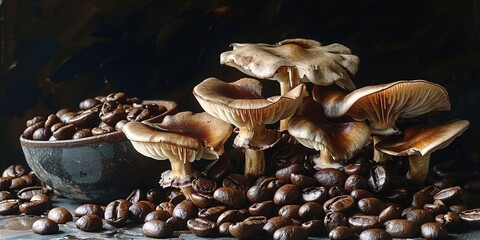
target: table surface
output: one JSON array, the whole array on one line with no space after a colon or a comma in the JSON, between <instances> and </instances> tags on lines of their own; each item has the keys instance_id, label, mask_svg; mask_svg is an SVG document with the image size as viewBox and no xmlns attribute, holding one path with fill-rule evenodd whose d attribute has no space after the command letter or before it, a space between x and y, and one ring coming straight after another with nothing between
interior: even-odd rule
<instances>
[{"instance_id":1,"label":"table surface","mask_svg":"<svg viewBox=\"0 0 480 240\"><path fill-rule=\"evenodd\" d=\"M139 224L128 222L124 228L116 228L105 223L102 232L91 233L82 231L76 228L75 221L79 218L74 217L74 221L69 222L65 224L60 224L60 230L57 234L49 235L40 235L32 232L31 227L34 221L40 218L40 216L22 215L11 215L7 216L0 216L0 239L16 240L23 239L55 239L59 240L80 239L134 239L152 239L150 238L144 237L141 231L142 224ZM52 202L54 207L62 206L73 212L81 203L65 198L54 198ZM450 233L450 239L480 239L480 230L472 230L464 233ZM213 239L211 238L203 238L195 236L187 231L175 232L173 237L169 239L183 239L187 240L200 239ZM234 239L232 238L214 238L217 239ZM309 239L328 239L326 238L312 238Z\"/></svg>"}]
</instances>

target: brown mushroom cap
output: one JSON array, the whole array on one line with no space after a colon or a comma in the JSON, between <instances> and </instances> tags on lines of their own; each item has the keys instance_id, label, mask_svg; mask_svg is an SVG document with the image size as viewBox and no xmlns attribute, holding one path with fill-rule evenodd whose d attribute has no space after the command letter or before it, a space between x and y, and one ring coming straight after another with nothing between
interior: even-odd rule
<instances>
[{"instance_id":1,"label":"brown mushroom cap","mask_svg":"<svg viewBox=\"0 0 480 240\"><path fill-rule=\"evenodd\" d=\"M330 117L337 117L345 115L351 116L357 120L368 120L372 129L372 134L385 136L398 133L395 124L397 119L408 119L418 117L433 112L450 110L450 103L447 91L441 86L437 84L423 80L405 80L391 83L364 87L356 90L350 93L315 87L313 91L313 96L315 100L322 104L326 115Z\"/></svg>"},{"instance_id":2,"label":"brown mushroom cap","mask_svg":"<svg viewBox=\"0 0 480 240\"><path fill-rule=\"evenodd\" d=\"M243 127L252 132L248 136L239 134L235 140L234 144L240 147L250 148L259 150L267 148L276 142L278 138L278 134L276 131L266 130L263 125L276 123L280 120L292 116L301 103L302 98L308 94L304 85L299 85L283 96L274 96L267 98L263 98L261 94L262 86L258 80L247 78L243 78L231 83L224 82L215 78L209 78L200 83L194 88L193 93L200 104L205 111L222 120L231 123L240 128L241 132ZM256 128L259 126L263 126L262 128Z\"/></svg>"},{"instance_id":3,"label":"brown mushroom cap","mask_svg":"<svg viewBox=\"0 0 480 240\"><path fill-rule=\"evenodd\" d=\"M236 43L232 44L233 50L222 53L220 57L220 63L234 67L248 75L264 79L285 80L288 75L304 82L311 82L318 85L326 86L335 83L345 89L352 90L356 88L351 80L350 76L355 74L358 68L359 58L351 53L350 49L340 44L334 44L323 46L317 41L305 39L287 39L274 45L266 44L240 44ZM295 87L299 83L290 85Z\"/></svg>"}]
</instances>

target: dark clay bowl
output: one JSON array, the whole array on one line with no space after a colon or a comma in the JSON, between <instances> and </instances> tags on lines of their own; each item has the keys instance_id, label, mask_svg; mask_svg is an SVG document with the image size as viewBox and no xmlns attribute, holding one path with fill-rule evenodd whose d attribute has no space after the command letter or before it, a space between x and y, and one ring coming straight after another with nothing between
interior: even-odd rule
<instances>
[{"instance_id":1,"label":"dark clay bowl","mask_svg":"<svg viewBox=\"0 0 480 240\"><path fill-rule=\"evenodd\" d=\"M119 198L125 198L134 188L145 188L157 186L162 172L168 170L170 166L168 161L158 161L144 156L136 151L123 132L114 132L107 134L73 140L49 141L40 141L30 140L20 137L20 142L29 167L36 173L39 179L66 197L84 202L97 203L106 203ZM169 101L148 101L164 105L168 110L154 119L158 120L167 114L172 114L176 109L176 103Z\"/></svg>"}]
</instances>

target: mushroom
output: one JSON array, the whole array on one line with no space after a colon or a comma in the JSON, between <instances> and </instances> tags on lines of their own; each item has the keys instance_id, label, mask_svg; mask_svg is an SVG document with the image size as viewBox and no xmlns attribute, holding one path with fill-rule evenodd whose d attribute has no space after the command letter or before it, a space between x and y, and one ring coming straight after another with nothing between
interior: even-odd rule
<instances>
[{"instance_id":1,"label":"mushroom","mask_svg":"<svg viewBox=\"0 0 480 240\"><path fill-rule=\"evenodd\" d=\"M333 120L326 118L322 110L322 106L309 97L305 97L303 102L296 115L290 118L288 125L288 131L299 143L308 148L314 149L320 152L319 156L313 159L318 169L323 168L340 168L344 166L337 161L350 159L370 141L370 129L366 123L362 121L355 121L346 117Z\"/></svg>"},{"instance_id":2,"label":"mushroom","mask_svg":"<svg viewBox=\"0 0 480 240\"><path fill-rule=\"evenodd\" d=\"M409 119L414 118L439 111L445 111L450 110L450 103L447 91L440 85L423 80L406 80L390 83L364 87L353 91L348 94L342 91L322 88L315 86L313 90L313 98L321 104L327 117L339 117L345 115L350 116L357 120L368 120L372 131L374 145L386 136L398 134L400 133L396 126L397 119ZM374 161L381 162L387 159L385 155L375 150L374 153Z\"/></svg>"},{"instance_id":3,"label":"mushroom","mask_svg":"<svg viewBox=\"0 0 480 240\"><path fill-rule=\"evenodd\" d=\"M220 57L220 63L234 67L248 75L262 79L278 80L282 96L295 87L303 82L311 82L317 85L327 86L334 83L350 91L355 89L355 85L351 80L351 76L357 72L359 62L359 58L351 53L350 49L338 43L323 46L318 42L313 40L297 38L299 39L286 39L274 45L266 44L250 44L246 43L242 44L237 43L231 44L234 50L223 52ZM280 122L280 131L286 130L287 124L286 119Z\"/></svg>"},{"instance_id":4,"label":"mushroom","mask_svg":"<svg viewBox=\"0 0 480 240\"><path fill-rule=\"evenodd\" d=\"M453 140L461 135L469 126L469 121L465 120L453 120L445 123L432 123L419 125L407 128L401 138L393 138L383 140L375 145L375 148L379 151L392 156L409 156L409 169L407 173L407 178L415 183L419 184L423 183L428 174L429 164L431 154L437 150L447 147Z\"/></svg>"},{"instance_id":5,"label":"mushroom","mask_svg":"<svg viewBox=\"0 0 480 240\"><path fill-rule=\"evenodd\" d=\"M195 178L196 174L191 164L194 160L198 160L202 158L210 160L217 159L224 151L223 145L227 140L231 134L233 129L232 125L218 119L205 112L194 114L191 112L181 112L174 115L167 115L161 123L137 122L129 122L123 127L123 131L136 150L142 154L157 160L164 160L169 159L171 165L171 169L163 173L160 182L161 187L169 187L169 186L181 188L185 196L189 198L193 191L191 185L191 181Z\"/></svg>"},{"instance_id":6,"label":"mushroom","mask_svg":"<svg viewBox=\"0 0 480 240\"><path fill-rule=\"evenodd\" d=\"M234 146L245 149L245 176L249 177L263 175L265 170L264 150L272 146L278 141L279 137L278 131L267 129L265 124L272 124L293 115L295 111L300 105L303 97L309 94L303 84L296 87L284 95L265 98L261 96L262 86L258 80L250 78L243 78L231 83L227 83L215 78L209 78L194 87L193 93L197 100L205 111L216 117L232 124L239 128L238 134L234 140Z\"/></svg>"}]
</instances>

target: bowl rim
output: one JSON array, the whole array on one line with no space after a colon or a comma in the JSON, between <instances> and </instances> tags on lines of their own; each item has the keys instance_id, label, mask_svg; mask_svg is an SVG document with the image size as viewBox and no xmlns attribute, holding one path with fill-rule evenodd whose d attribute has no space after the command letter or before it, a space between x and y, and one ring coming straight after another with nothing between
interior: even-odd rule
<instances>
[{"instance_id":1,"label":"bowl rim","mask_svg":"<svg viewBox=\"0 0 480 240\"><path fill-rule=\"evenodd\" d=\"M48 147L53 148L72 147L76 147L92 145L97 145L103 143L107 143L127 140L126 135L121 131L117 131L113 132L100 135L77 139L60 140L52 141L46 141L32 140L24 138L22 134L20 135L19 139L22 146L27 147L39 148ZM155 122L160 121L167 115L172 114L176 111L177 103L173 101L169 100L144 100L143 103L152 103L165 106L168 109L163 113L147 120Z\"/></svg>"}]
</instances>

